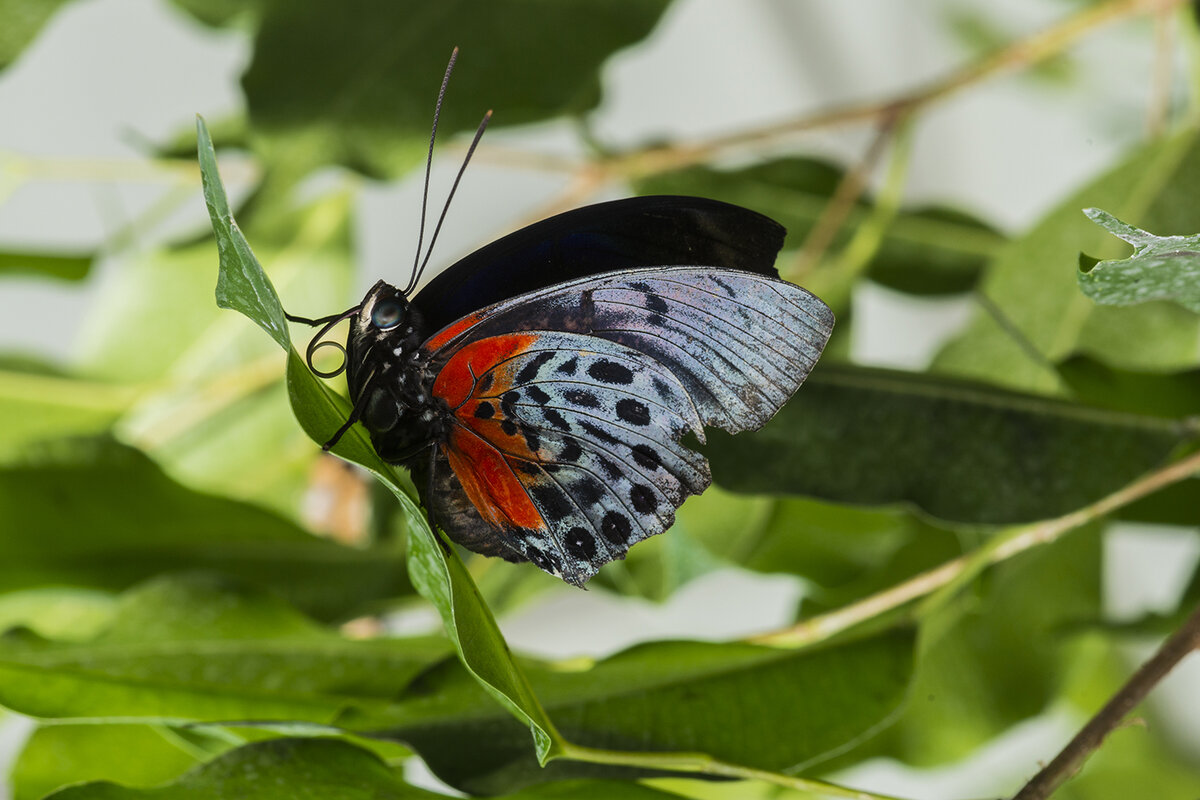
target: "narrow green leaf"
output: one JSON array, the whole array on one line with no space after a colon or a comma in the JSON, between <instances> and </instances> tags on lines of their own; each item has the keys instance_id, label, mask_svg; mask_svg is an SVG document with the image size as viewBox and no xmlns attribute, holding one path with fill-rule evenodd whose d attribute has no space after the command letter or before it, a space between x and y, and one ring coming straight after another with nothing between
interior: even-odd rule
<instances>
[{"instance_id":1,"label":"narrow green leaf","mask_svg":"<svg viewBox=\"0 0 1200 800\"><path fill-rule=\"evenodd\" d=\"M277 294L262 270L232 215L217 168L216 157L208 130L202 118L197 115L197 134L198 154L204 195L217 241L221 264L216 291L217 306L239 311L258 323L285 351L291 347L290 338L283 309Z\"/></svg>"},{"instance_id":2,"label":"narrow green leaf","mask_svg":"<svg viewBox=\"0 0 1200 800\"><path fill-rule=\"evenodd\" d=\"M12 631L0 640L0 705L41 718L177 721L291 720L328 724L350 706L380 712L418 674L450 653L441 639L394 639L348 640L310 621L277 599L207 574L191 574L147 583L124 594L110 623L99 635L86 641L51 642L26 631Z\"/></svg>"},{"instance_id":3,"label":"narrow green leaf","mask_svg":"<svg viewBox=\"0 0 1200 800\"><path fill-rule=\"evenodd\" d=\"M22 460L0 465L0 591L52 585L119 590L164 571L202 568L219 570L271 588L306 611L323 618L339 618L361 610L363 605L409 593L400 552L351 548L313 536L284 517L249 504L196 492L171 480L141 452L106 440L59 441Z\"/></svg>"},{"instance_id":4,"label":"narrow green leaf","mask_svg":"<svg viewBox=\"0 0 1200 800\"><path fill-rule=\"evenodd\" d=\"M383 462L371 446L362 428L357 425L341 439L332 452L369 470L388 487L407 511L409 536L408 572L417 591L434 605L465 666L493 698L528 726L540 758L549 757L557 747L558 734L511 654L491 614L457 554L431 532L423 514L414 502L411 483L401 477L394 467ZM345 401L312 375L298 355L291 351L288 367L288 383L294 410L301 425L317 442L328 439L347 417L350 409Z\"/></svg>"},{"instance_id":5,"label":"narrow green leaf","mask_svg":"<svg viewBox=\"0 0 1200 800\"><path fill-rule=\"evenodd\" d=\"M726 761L769 770L793 771L819 761L882 727L904 702L912 666L913 634L894 630L874 637L807 650L785 650L737 643L659 642L637 646L583 669L529 664L526 669L531 682L569 742L611 750L703 752ZM490 794L529 784L575 777L628 777L639 774L630 769L556 760L541 768L526 748L524 727L483 701L483 694L455 670L441 669L428 673L389 713L395 720L346 717L340 723L352 729L402 741L416 749L439 777L465 792Z\"/></svg>"},{"instance_id":6,"label":"narrow green leaf","mask_svg":"<svg viewBox=\"0 0 1200 800\"><path fill-rule=\"evenodd\" d=\"M942 519L976 523L1005 523L1043 519L1071 511L1101 497L1163 462L1177 445L1195 439L1196 431L1185 422L1108 411L924 375L823 363L796 397L760 431L732 436L714 431L706 448L717 484L740 492L806 494L829 500L866 504L909 502Z\"/></svg>"},{"instance_id":7,"label":"narrow green leaf","mask_svg":"<svg viewBox=\"0 0 1200 800\"><path fill-rule=\"evenodd\" d=\"M0 253L0 277L15 275L37 275L67 281L77 282L83 280L90 272L94 258L92 254L58 254L35 252L23 252L5 251ZM0 0L1 7L4 0Z\"/></svg>"},{"instance_id":8,"label":"narrow green leaf","mask_svg":"<svg viewBox=\"0 0 1200 800\"><path fill-rule=\"evenodd\" d=\"M243 79L252 126L282 142L290 168L304 174L314 166L337 162L373 176L396 175L416 164L425 152L438 84L454 45L462 52L438 126L442 136L474 129L487 109L496 109L494 125L519 125L585 111L599 103L601 66L613 52L641 40L651 31L668 4L666 0L577 0L566 5L555 0L520 0L499 4L485 0L450 0L434 4L405 0L363 0L352 13L331 14L325 4L307 1L267 4L254 45L254 57Z\"/></svg>"},{"instance_id":9,"label":"narrow green leaf","mask_svg":"<svg viewBox=\"0 0 1200 800\"><path fill-rule=\"evenodd\" d=\"M371 445L363 427L356 425L337 443L332 452L371 471L394 494L406 512L409 524L409 572L418 591L436 607L464 665L495 700L524 722L532 734L539 759L549 758L556 751L557 733L514 660L494 620L457 555L430 530L416 504L411 483L400 476L395 467L382 461ZM259 287L254 293L238 295L236 307L274 336L272 329L264 320L272 320L277 309L282 323L282 312L277 295L243 237L222 234L222 225L237 234L216 170L210 143L206 148L203 121L198 122L202 171L206 175L205 190L217 236L241 245L221 247L221 281L233 285L240 275L247 284ZM284 325L280 342L288 352L287 383L292 406L301 427L317 442L326 442L349 416L346 402L312 374L292 347Z\"/></svg>"},{"instance_id":10,"label":"narrow green leaf","mask_svg":"<svg viewBox=\"0 0 1200 800\"><path fill-rule=\"evenodd\" d=\"M1089 208L1083 212L1097 224L1133 245L1134 253L1126 259L1101 261L1090 269L1079 273L1078 280L1083 292L1097 302L1107 305L1134 305L1158 299L1171 300L1200 314L1200 234L1185 236L1157 236L1127 224L1101 209Z\"/></svg>"}]
</instances>

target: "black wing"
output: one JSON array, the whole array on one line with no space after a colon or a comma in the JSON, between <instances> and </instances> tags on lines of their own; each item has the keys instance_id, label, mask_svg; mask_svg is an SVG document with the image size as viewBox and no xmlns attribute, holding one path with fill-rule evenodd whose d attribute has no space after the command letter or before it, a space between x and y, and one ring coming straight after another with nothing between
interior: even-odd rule
<instances>
[{"instance_id":1,"label":"black wing","mask_svg":"<svg viewBox=\"0 0 1200 800\"><path fill-rule=\"evenodd\" d=\"M652 266L695 265L745 270L777 278L773 263L786 235L783 227L769 218L745 208L705 198L678 196L644 196L596 204L553 216L497 240L458 261L429 282L411 301L422 315L428 330L435 331L488 305L564 282L603 273Z\"/></svg>"}]
</instances>

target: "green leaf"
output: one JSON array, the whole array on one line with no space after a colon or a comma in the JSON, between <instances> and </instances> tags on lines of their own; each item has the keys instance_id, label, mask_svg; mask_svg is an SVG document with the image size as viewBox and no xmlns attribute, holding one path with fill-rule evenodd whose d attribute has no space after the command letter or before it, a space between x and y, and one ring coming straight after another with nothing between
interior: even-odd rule
<instances>
[{"instance_id":1,"label":"green leaf","mask_svg":"<svg viewBox=\"0 0 1200 800\"><path fill-rule=\"evenodd\" d=\"M787 650L736 643L660 642L637 646L581 670L567 665L528 665L527 675L563 733L571 743L612 750L703 752L726 761L769 770L791 771L823 759L883 726L905 700L912 664L913 634L894 630L874 637L805 650ZM627 777L637 774L631 769L557 760L542 768L527 750L524 728L494 707L455 670L443 668L425 675L391 713L396 720L345 717L341 724L352 729L403 741L414 747L440 778L467 792L490 794L516 786L571 777Z\"/></svg>"},{"instance_id":2,"label":"green leaf","mask_svg":"<svg viewBox=\"0 0 1200 800\"><path fill-rule=\"evenodd\" d=\"M49 796L57 800L289 800L402 800L441 797L403 782L400 771L389 766L369 751L338 740L281 739L248 745L226 754L189 772L170 784L152 789L132 789L105 782L85 784L64 789Z\"/></svg>"},{"instance_id":3,"label":"green leaf","mask_svg":"<svg viewBox=\"0 0 1200 800\"><path fill-rule=\"evenodd\" d=\"M108 624L113 614L115 602L111 594L97 590L54 587L0 593L0 632L17 627L28 628L42 637L72 640L85 640L93 637Z\"/></svg>"},{"instance_id":4,"label":"green leaf","mask_svg":"<svg viewBox=\"0 0 1200 800\"><path fill-rule=\"evenodd\" d=\"M417 1L367 0L356 5L354 13L331 14L325 4L310 2L268 3L255 43L253 60L243 79L252 126L282 141L292 169L304 174L313 166L337 162L373 176L395 176L420 161L427 146L437 88L453 46L461 47L461 55L438 126L443 136L474 129L487 109L496 109L494 125L519 125L590 110L600 99L599 69L611 53L645 38L668 5L667 0L580 0L567 4L549 0L517 0L500 4L479 0L455 0L431 5Z\"/></svg>"},{"instance_id":5,"label":"green leaf","mask_svg":"<svg viewBox=\"0 0 1200 800\"><path fill-rule=\"evenodd\" d=\"M987 261L1004 243L1002 235L970 215L946 209L912 209L898 214L889 225L878 252L868 266L868 275L874 280L903 292L931 295L968 291L974 285ZM692 194L720 199L757 210L781 222L788 230L785 253L801 246L824 211L843 176L841 168L827 162L790 156L735 170L720 170L709 167L696 167L652 177L635 184L640 193ZM872 214L873 201L865 196L851 211L833 247L845 246L856 227ZM779 265L786 270L786 254Z\"/></svg>"},{"instance_id":6,"label":"green leaf","mask_svg":"<svg viewBox=\"0 0 1200 800\"><path fill-rule=\"evenodd\" d=\"M1070 676L1094 666L1093 653L1069 636L1068 629L1076 620L1098 613L1101 607L1101 539L1098 525L1083 527L1050 545L1029 551L993 568L922 622L916 672L910 688L910 701L896 723L874 741L846 754L845 764L876 756L894 757L922 767L959 760L1016 723L1040 713L1059 698Z\"/></svg>"},{"instance_id":7,"label":"green leaf","mask_svg":"<svg viewBox=\"0 0 1200 800\"><path fill-rule=\"evenodd\" d=\"M1109 367L1087 356L1075 356L1061 363L1057 369L1075 397L1089 405L1124 412L1180 419L1195 414L1200 408L1200 370L1166 373L1125 370Z\"/></svg>"},{"instance_id":8,"label":"green leaf","mask_svg":"<svg viewBox=\"0 0 1200 800\"><path fill-rule=\"evenodd\" d=\"M319 626L275 598L211 575L191 574L151 581L124 594L110 624L95 638L81 642L54 642L17 630L0 639L0 704L35 717L163 721L291 720L328 724L348 707L360 707L379 712L424 669L448 656L448 646L440 639L349 640Z\"/></svg>"},{"instance_id":9,"label":"green leaf","mask_svg":"<svg viewBox=\"0 0 1200 800\"><path fill-rule=\"evenodd\" d=\"M258 324L285 350L290 349L290 338L283 309L278 296L262 269L233 218L217 168L215 154L210 136L203 119L197 116L197 142L204 196L216 237L220 259L220 268L216 292L217 306L241 311Z\"/></svg>"},{"instance_id":10,"label":"green leaf","mask_svg":"<svg viewBox=\"0 0 1200 800\"><path fill-rule=\"evenodd\" d=\"M917 374L823 363L800 391L761 431L733 436L714 431L706 448L717 484L741 492L810 495L829 500L866 504L908 502L939 518L974 523L1005 523L1041 519L1069 512L1115 490L1164 461L1176 446L1195 438L1195 430L1183 422L1114 412Z\"/></svg>"},{"instance_id":11,"label":"green leaf","mask_svg":"<svg viewBox=\"0 0 1200 800\"><path fill-rule=\"evenodd\" d=\"M444 796L403 783L401 770L392 767L367 750L343 741L314 739L284 739L245 745L195 769L170 784L152 789L130 789L110 783L93 783L70 787L50 796L55 800L277 800L435 800ZM678 796L633 783L609 781L576 781L550 785L504 795L497 800L669 800Z\"/></svg>"},{"instance_id":12,"label":"green leaf","mask_svg":"<svg viewBox=\"0 0 1200 800\"><path fill-rule=\"evenodd\" d=\"M11 64L37 35L46 23L69 0L0 0L0 18L5 22L0 28L0 70Z\"/></svg>"},{"instance_id":13,"label":"green leaf","mask_svg":"<svg viewBox=\"0 0 1200 800\"><path fill-rule=\"evenodd\" d=\"M79 378L36 364L15 364L0 366L0 418L6 422L0 432L0 460L10 460L30 444L44 439L95 434L108 430L136 401L142 392L139 387Z\"/></svg>"},{"instance_id":14,"label":"green leaf","mask_svg":"<svg viewBox=\"0 0 1200 800\"><path fill-rule=\"evenodd\" d=\"M1117 243L1078 212L1081 207L1102 207L1147 229L1188 233L1200 230L1200 208L1194 190L1200 179L1200 137L1193 130L1153 143L1131 155L1126 161L1068 198L1024 236L1004 247L989 267L981 288L987 303L960 337L951 342L934 362L938 371L1040 393L1065 394L1066 389L1053 366L1075 354L1086 354L1106 364L1125 369L1169 371L1200 366L1200 318L1172 303L1158 302L1128 307L1098 306L1080 292L1076 278L1078 252L1118 255Z\"/></svg>"},{"instance_id":15,"label":"green leaf","mask_svg":"<svg viewBox=\"0 0 1200 800\"><path fill-rule=\"evenodd\" d=\"M163 571L201 568L214 569L268 586L310 613L325 618L344 617L366 604L409 592L400 554L384 550L359 550L314 537L279 515L248 504L195 492L167 478L143 453L105 440L58 441L21 461L0 465L0 591L53 585L119 590Z\"/></svg>"},{"instance_id":16,"label":"green leaf","mask_svg":"<svg viewBox=\"0 0 1200 800\"><path fill-rule=\"evenodd\" d=\"M143 725L53 724L38 727L24 746L11 774L13 800L36 800L55 790L73 783L102 779L138 786L156 785L175 778L198 763L197 756L182 749L165 728Z\"/></svg>"},{"instance_id":17,"label":"green leaf","mask_svg":"<svg viewBox=\"0 0 1200 800\"><path fill-rule=\"evenodd\" d=\"M1101 209L1089 208L1083 212L1097 224L1133 245L1134 253L1126 259L1102 261L1078 275L1079 284L1084 293L1097 302L1106 305L1134 305L1158 299L1171 300L1194 312L1200 313L1200 234L1188 236L1157 236L1124 223Z\"/></svg>"},{"instance_id":18,"label":"green leaf","mask_svg":"<svg viewBox=\"0 0 1200 800\"><path fill-rule=\"evenodd\" d=\"M371 472L390 489L407 513L409 534L408 569L415 588L435 606L463 663L494 700L527 725L533 736L539 760L552 757L558 746L557 732L516 664L491 614L456 554L430 530L413 499L415 494L409 481L402 479L394 467L381 461L361 426L353 426L331 451ZM288 351L287 374L288 391L298 422L315 441L326 442L350 415L347 402L314 376L290 345L286 325L278 342ZM277 294L241 234L238 247L222 247L220 283L231 284L241 280L259 290L229 295L230 305L276 336L268 322L279 307ZM220 242L224 230L237 232L216 169L216 162L200 119L200 165L214 227ZM241 277L226 278L226 272Z\"/></svg>"},{"instance_id":19,"label":"green leaf","mask_svg":"<svg viewBox=\"0 0 1200 800\"><path fill-rule=\"evenodd\" d=\"M0 253L0 278L15 275L37 275L67 281L77 282L83 280L90 272L94 259L93 254L57 254L37 252L23 252L5 251ZM0 14L4 4L4 0L0 0ZM4 45L0 41L0 49Z\"/></svg>"}]
</instances>

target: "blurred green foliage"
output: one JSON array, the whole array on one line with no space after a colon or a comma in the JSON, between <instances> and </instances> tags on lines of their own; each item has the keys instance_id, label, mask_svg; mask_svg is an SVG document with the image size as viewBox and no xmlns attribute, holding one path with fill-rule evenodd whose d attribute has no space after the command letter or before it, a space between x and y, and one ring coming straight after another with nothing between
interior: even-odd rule
<instances>
[{"instance_id":1,"label":"blurred green foliage","mask_svg":"<svg viewBox=\"0 0 1200 800\"><path fill-rule=\"evenodd\" d=\"M455 790L516 798L801 797L801 793L742 784L644 783L653 770L569 758L580 746L638 753L696 751L745 767L818 778L881 756L924 767L966 759L1005 732L1051 707L1088 715L1125 679L1124 636L1169 630L1200 598L1200 572L1173 609L1119 626L1104 618L1102 520L989 568L928 606L893 609L831 639L791 648L741 642L651 641L598 660L539 661L511 652L493 616L546 594L555 583L537 571L443 549L426 524L407 475L380 460L357 428L333 452L366 472L329 467L316 446L345 420L347 401L304 366L281 309L338 311L351 302L362 180L403 176L424 157L434 87L454 44L471 58L458 69L440 133L469 130L494 106L496 127L586 117L601 101L601 70L620 49L646 40L671 7L667 1L357 2L336 13L313 2L173 3L204 25L246 31L253 48L242 78L246 112L199 131L203 189L216 233L113 257L111 275L87 312L79 350L68 365L0 353L0 705L39 721L8 776L15 799L440 797L406 782L402 761L415 752ZM1200 319L1193 245L1200 228L1200 146L1191 127L1145 142L1014 238L962 209L900 207L854 279L915 297L974 297L975 313L923 373L882 370L848 362L857 295L839 293L837 338L806 386L760 433L712 436L706 450L719 486L685 504L674 528L601 571L592 590L662 602L699 576L725 567L791 577L806 587L796 618L805 622L987 547L1002 525L1068 514L1196 447L1200 391ZM790 229L782 263L793 264L847 173L813 154L774 149L749 163L708 163L636 175L634 191L701 194L773 215ZM1147 725L1117 731L1061 796L1085 800L1123 800L1152 785L1157 799L1194 800L1200 773L1147 711ZM93 255L12 246L0 253L0 280L80 281L92 273ZM0 67L19 56L60 3L0 0ZM1200 520L1195 479L1122 509L1125 518L1194 528ZM247 150L258 167L256 184L232 209L219 179L217 153ZM357 502L353 541L334 541L302 510L316 498ZM445 635L393 637L370 626L391 609L433 609ZM832 262L884 202L864 193L830 243ZM983 16L960 12L949 22L975 47L1004 39ZM1159 248L1134 254L1080 212L1101 207L1107 230ZM1054 71L1063 92L1078 72Z\"/></svg>"}]
</instances>

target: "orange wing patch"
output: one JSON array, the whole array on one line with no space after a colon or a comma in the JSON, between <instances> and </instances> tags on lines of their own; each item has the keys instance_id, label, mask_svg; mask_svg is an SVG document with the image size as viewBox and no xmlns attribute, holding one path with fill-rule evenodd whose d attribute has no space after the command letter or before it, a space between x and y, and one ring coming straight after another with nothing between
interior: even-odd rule
<instances>
[{"instance_id":1,"label":"orange wing patch","mask_svg":"<svg viewBox=\"0 0 1200 800\"><path fill-rule=\"evenodd\" d=\"M424 343L423 348L430 352L434 352L442 347L450 341L476 324L483 319L485 315L482 310L468 315L445 327Z\"/></svg>"},{"instance_id":2,"label":"orange wing patch","mask_svg":"<svg viewBox=\"0 0 1200 800\"><path fill-rule=\"evenodd\" d=\"M445 456L472 503L485 521L500 528L515 527L547 531L547 525L500 448L512 453L520 453L525 443L520 436L508 434L501 430L479 430L475 410L480 404L473 394L484 389L479 380L485 375L489 393L497 387L492 385L512 380L499 365L528 349L537 339L537 334L514 334L483 339L469 344L454 354L439 373L433 387L433 394L441 398L455 411L456 421L444 446ZM446 329L440 337L468 320Z\"/></svg>"},{"instance_id":3,"label":"orange wing patch","mask_svg":"<svg viewBox=\"0 0 1200 800\"><path fill-rule=\"evenodd\" d=\"M464 427L454 426L445 450L448 461L472 503L485 521L500 528L508 527L547 530L546 523L501 452Z\"/></svg>"},{"instance_id":4,"label":"orange wing patch","mask_svg":"<svg viewBox=\"0 0 1200 800\"><path fill-rule=\"evenodd\" d=\"M486 338L467 345L457 352L440 371L433 387L433 394L443 399L452 409L456 409L469 399L476 385L477 378L503 361L524 352L538 339L537 334L514 334L505 336Z\"/></svg>"}]
</instances>

